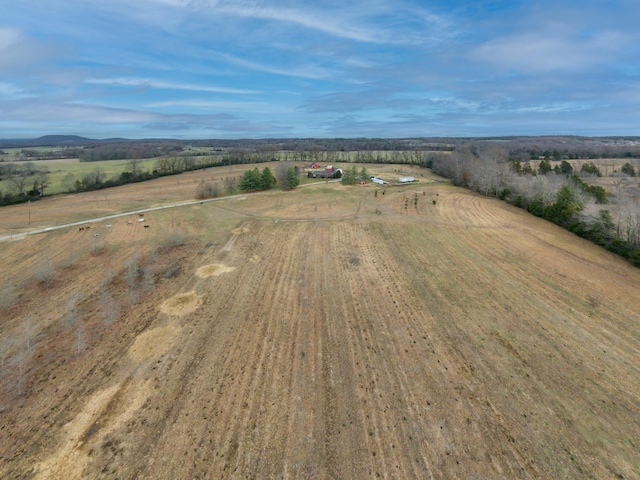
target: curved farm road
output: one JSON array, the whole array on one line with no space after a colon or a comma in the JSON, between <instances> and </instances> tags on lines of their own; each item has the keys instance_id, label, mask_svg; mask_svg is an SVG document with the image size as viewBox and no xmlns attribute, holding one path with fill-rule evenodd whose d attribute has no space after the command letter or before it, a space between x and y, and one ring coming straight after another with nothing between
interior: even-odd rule
<instances>
[{"instance_id":1,"label":"curved farm road","mask_svg":"<svg viewBox=\"0 0 640 480\"><path fill-rule=\"evenodd\" d=\"M87 336L86 349L77 355L75 333L62 327L63 311L38 338L23 397L12 387L2 399L0 478L335 478L490 479L639 478L640 306L637 301L640 272L599 248L510 206L451 187L439 186L421 193L425 202L407 209L403 189L371 198L363 208L381 213L336 221L315 221L314 206L325 200L317 194L305 206L308 222L276 222L238 215L232 226L212 230L212 248L187 245L166 250L152 260L159 280L134 303L127 303L127 278L120 273L106 286L121 303L121 318L108 327L99 321L100 286L80 312ZM335 210L352 208L355 201L326 198ZM272 205L250 206L265 211L278 205L275 197Z\"/></svg>"},{"instance_id":2,"label":"curved farm road","mask_svg":"<svg viewBox=\"0 0 640 480\"><path fill-rule=\"evenodd\" d=\"M127 212L103 216L75 222L67 223L59 225L37 229L9 235L1 236L0 241L13 240L23 238L29 235L33 235L58 230L100 222L123 217L142 214L157 211L195 205L202 204L207 202L218 201L242 197L243 195L232 196L186 202L156 207L145 208Z\"/></svg>"},{"instance_id":3,"label":"curved farm road","mask_svg":"<svg viewBox=\"0 0 640 480\"><path fill-rule=\"evenodd\" d=\"M0 242L10 240L15 240L23 238L29 235L39 234L62 229L90 224L133 215L137 215L157 211L196 205L205 203L236 199L244 197L247 194L237 194L223 197L183 202L167 205L138 209L131 211L97 217L80 221L36 229L8 235L0 236ZM341 180L331 180L329 181L308 183L300 186L299 188L338 182ZM251 195L259 195L259 192Z\"/></svg>"}]
</instances>

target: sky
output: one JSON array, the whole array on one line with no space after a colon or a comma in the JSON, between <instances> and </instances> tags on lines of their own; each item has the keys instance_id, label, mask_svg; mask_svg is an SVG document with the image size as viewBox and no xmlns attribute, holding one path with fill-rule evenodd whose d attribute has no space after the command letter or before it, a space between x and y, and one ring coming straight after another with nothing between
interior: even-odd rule
<instances>
[{"instance_id":1,"label":"sky","mask_svg":"<svg viewBox=\"0 0 640 480\"><path fill-rule=\"evenodd\" d=\"M438 136L475 137L515 135L553 135L618 136L640 135L640 2L636 0L349 0L0 0L0 138L30 138L50 134L80 135L95 138L165 138L188 139L225 138L429 137Z\"/></svg>"}]
</instances>

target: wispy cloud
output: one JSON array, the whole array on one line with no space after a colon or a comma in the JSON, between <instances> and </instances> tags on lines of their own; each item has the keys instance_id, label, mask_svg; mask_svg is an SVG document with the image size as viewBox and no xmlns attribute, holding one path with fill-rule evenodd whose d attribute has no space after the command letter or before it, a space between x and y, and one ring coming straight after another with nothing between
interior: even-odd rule
<instances>
[{"instance_id":1,"label":"wispy cloud","mask_svg":"<svg viewBox=\"0 0 640 480\"><path fill-rule=\"evenodd\" d=\"M309 8L303 10L281 7L263 6L255 2L244 2L214 1L208 3L215 13L221 13L241 17L275 21L298 25L305 28L332 35L336 37L374 43L379 43L383 41L378 33L373 29L357 24L348 25L352 15L347 20L334 12L324 12ZM197 0L194 4L200 7L203 2Z\"/></svg>"},{"instance_id":2,"label":"wispy cloud","mask_svg":"<svg viewBox=\"0 0 640 480\"><path fill-rule=\"evenodd\" d=\"M136 78L118 77L120 78L89 78L84 81L88 84L93 84L117 86L125 86L151 88L173 90L181 90L220 93L249 95L253 95L263 93L258 90L241 89L197 84L181 83L158 80L154 79Z\"/></svg>"},{"instance_id":3,"label":"wispy cloud","mask_svg":"<svg viewBox=\"0 0 640 480\"><path fill-rule=\"evenodd\" d=\"M145 107L154 109L175 108L205 110L215 109L224 111L255 112L271 113L273 114L285 112L292 112L291 108L267 102L245 102L223 101L197 100L169 100L149 103Z\"/></svg>"},{"instance_id":4,"label":"wispy cloud","mask_svg":"<svg viewBox=\"0 0 640 480\"><path fill-rule=\"evenodd\" d=\"M32 95L30 95L24 91L21 87L11 83L0 82L0 98L16 100L17 99L27 98Z\"/></svg>"},{"instance_id":5,"label":"wispy cloud","mask_svg":"<svg viewBox=\"0 0 640 480\"><path fill-rule=\"evenodd\" d=\"M307 66L294 66L290 68L284 68L266 64L260 62L248 60L225 53L221 53L215 52L214 55L225 62L250 70L266 73L282 76L312 79L323 79L332 77L336 74L327 69L311 64Z\"/></svg>"}]
</instances>

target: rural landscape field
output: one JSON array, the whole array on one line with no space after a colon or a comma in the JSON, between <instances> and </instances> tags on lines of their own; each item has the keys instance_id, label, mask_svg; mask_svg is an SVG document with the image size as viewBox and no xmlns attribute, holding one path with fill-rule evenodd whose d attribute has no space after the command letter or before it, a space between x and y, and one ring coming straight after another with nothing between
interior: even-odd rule
<instances>
[{"instance_id":1,"label":"rural landscape field","mask_svg":"<svg viewBox=\"0 0 640 480\"><path fill-rule=\"evenodd\" d=\"M238 176L255 165L238 165L194 172L104 190L45 198L33 203L3 207L0 228L0 247L0 478L23 479L138 478L303 478L307 479L418 478L510 479L515 478L640 478L640 269L596 245L508 203L461 188L419 166L368 165L371 174L389 178L412 174L419 181L405 186L356 185L322 182L287 191L276 190L221 198L97 221L92 218L192 202L198 182ZM77 222L88 222L20 238L19 233Z\"/></svg>"}]
</instances>

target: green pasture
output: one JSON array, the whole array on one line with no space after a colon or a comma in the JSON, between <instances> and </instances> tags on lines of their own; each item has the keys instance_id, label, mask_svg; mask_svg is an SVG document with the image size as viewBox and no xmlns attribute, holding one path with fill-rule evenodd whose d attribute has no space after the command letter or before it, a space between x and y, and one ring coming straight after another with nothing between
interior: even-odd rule
<instances>
[{"instance_id":1,"label":"green pasture","mask_svg":"<svg viewBox=\"0 0 640 480\"><path fill-rule=\"evenodd\" d=\"M77 159L62 159L58 160L48 160L32 161L39 168L47 167L49 171L49 185L45 192L46 195L67 192L67 188L63 184L63 178L69 173L73 174L76 179L81 179L84 175L88 174L96 169L102 170L106 175L105 180L115 177L119 177L124 171L131 170L128 160L114 160L91 162L81 162ZM140 170L152 171L155 165L156 159L147 159L140 162L137 168ZM8 189L1 184L0 184L0 191ZM20 164L24 162L17 162Z\"/></svg>"},{"instance_id":2,"label":"green pasture","mask_svg":"<svg viewBox=\"0 0 640 480\"><path fill-rule=\"evenodd\" d=\"M21 152L24 150L47 153L49 152L53 153L63 151L65 147L47 146L36 146L34 147L30 147L4 148L0 147L0 150L5 154L1 155L6 161L10 161L12 157L20 157Z\"/></svg>"},{"instance_id":3,"label":"green pasture","mask_svg":"<svg viewBox=\"0 0 640 480\"><path fill-rule=\"evenodd\" d=\"M132 170L128 160L113 160L93 162L80 162L77 160L54 160L50 161L38 162L38 164L48 164L50 172L50 185L47 194L53 194L67 191L62 182L64 177L70 172L78 179L79 179L97 169L104 171L107 179L118 177L124 172ZM137 167L140 172L142 170L153 171L156 159L147 159L141 161Z\"/></svg>"}]
</instances>

